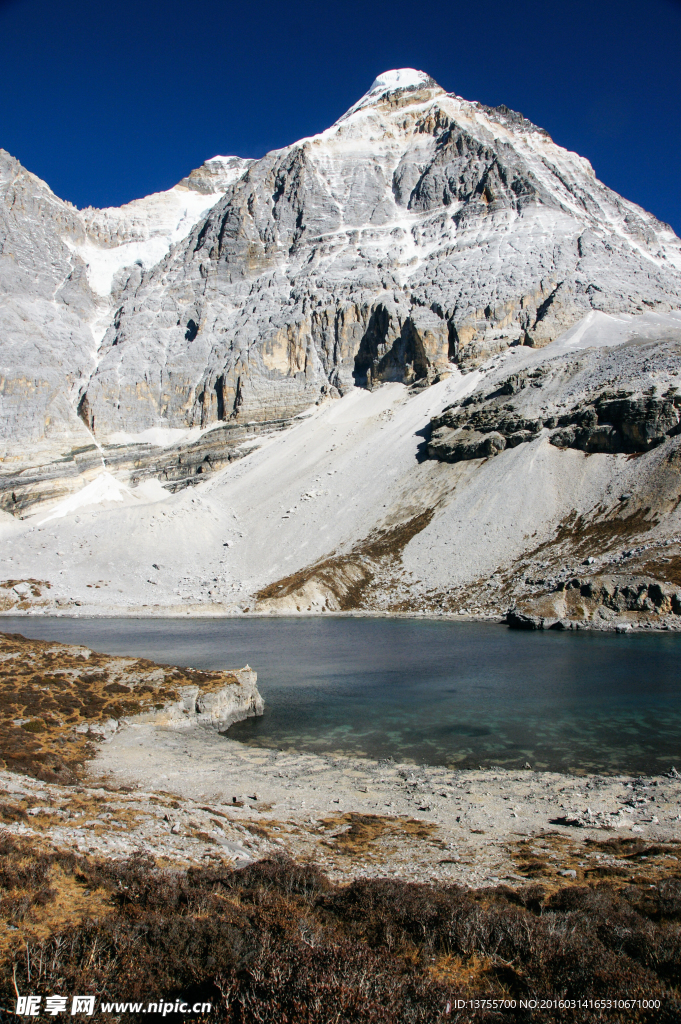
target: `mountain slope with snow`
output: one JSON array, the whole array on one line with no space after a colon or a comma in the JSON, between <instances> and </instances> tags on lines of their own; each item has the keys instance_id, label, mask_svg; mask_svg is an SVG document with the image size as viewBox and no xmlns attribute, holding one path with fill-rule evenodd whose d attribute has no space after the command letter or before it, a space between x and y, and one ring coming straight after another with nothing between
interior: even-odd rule
<instances>
[{"instance_id":1,"label":"mountain slope with snow","mask_svg":"<svg viewBox=\"0 0 681 1024\"><path fill-rule=\"evenodd\" d=\"M77 495L24 521L2 520L0 568L0 610L64 610L86 614L230 614L254 611L289 614L346 610L501 616L511 604L543 600L542 613L558 620L595 614L595 624L610 628L635 622L679 628L681 621L681 441L678 430L670 429L637 457L624 453L589 453L555 444L552 437L561 414L612 393L670 397L681 408L681 314L646 314L629 318L595 314L543 350L511 347L468 374L454 373L428 388L389 382L372 390L357 388L300 416L290 429L261 439L260 446L194 487L171 495L158 485L129 488L105 472ZM545 419L535 436L492 457L450 462L427 458L430 422L451 407L473 413L500 392L520 417ZM604 587L611 603L597 602ZM14 591L17 580L36 581Z\"/></svg>"},{"instance_id":2,"label":"mountain slope with snow","mask_svg":"<svg viewBox=\"0 0 681 1024\"><path fill-rule=\"evenodd\" d=\"M591 310L614 314L681 306L681 244L670 229L599 183L586 160L555 145L545 132L505 107L491 109L444 92L428 75L409 68L381 74L364 97L326 131L255 160L215 157L168 191L111 210L74 210L5 153L0 168L3 226L0 314L3 380L0 398L0 436L12 456L16 442L71 438L86 441L77 417L102 441L121 432L204 427L223 421L266 421L296 414L324 394L378 381L432 380L455 364L472 365L516 342L538 347L557 337Z\"/></svg>"},{"instance_id":3,"label":"mountain slope with snow","mask_svg":"<svg viewBox=\"0 0 681 1024\"><path fill-rule=\"evenodd\" d=\"M329 130L254 161L190 235L149 273L133 280L122 296L121 312L103 340L98 368L86 389L88 408L100 437L131 422L138 431L164 422L168 426L205 425L225 419L262 420L301 410L333 386L341 393L370 381L433 379L456 363L470 366L514 343L539 346L553 340L593 309L611 314L673 309L681 305L681 244L671 230L600 183L586 160L555 145L545 132L505 108L489 109L446 93L423 73L405 69L380 76L366 95Z\"/></svg>"},{"instance_id":4,"label":"mountain slope with snow","mask_svg":"<svg viewBox=\"0 0 681 1024\"><path fill-rule=\"evenodd\" d=\"M92 437L77 413L80 395L98 365L100 340L113 320L121 292L130 276L148 270L167 254L172 245L183 240L250 163L237 157L216 157L173 188L115 209L79 210L57 198L47 185L0 149L0 453L13 460L31 461L27 446L48 442L57 446L92 443Z\"/></svg>"},{"instance_id":5,"label":"mountain slope with snow","mask_svg":"<svg viewBox=\"0 0 681 1024\"><path fill-rule=\"evenodd\" d=\"M0 153L0 502L4 562L0 564L0 610L79 607L89 612L398 611L498 614L515 601L520 623L584 621L610 625L628 617L678 627L681 615L681 497L681 243L669 228L599 183L586 160L555 145L544 131L505 107L490 109L445 92L423 72L403 68L380 76L365 95L328 130L255 160L216 156L169 190L112 210L75 210L5 153Z\"/></svg>"}]
</instances>

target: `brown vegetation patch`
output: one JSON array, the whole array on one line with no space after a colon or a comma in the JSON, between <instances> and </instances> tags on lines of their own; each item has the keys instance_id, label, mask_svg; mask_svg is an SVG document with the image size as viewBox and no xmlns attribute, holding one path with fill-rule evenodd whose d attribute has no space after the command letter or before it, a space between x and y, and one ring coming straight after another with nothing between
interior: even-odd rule
<instances>
[{"instance_id":1,"label":"brown vegetation patch","mask_svg":"<svg viewBox=\"0 0 681 1024\"><path fill-rule=\"evenodd\" d=\"M348 554L331 556L268 585L255 594L256 601L274 601L294 596L305 600L304 590L311 587L319 593L329 595L332 609L344 611L366 607L366 595L374 579L377 567L385 568L399 558L409 541L426 527L433 518L434 509L427 509L406 521L372 532Z\"/></svg>"},{"instance_id":2,"label":"brown vegetation patch","mask_svg":"<svg viewBox=\"0 0 681 1024\"><path fill-rule=\"evenodd\" d=\"M280 579L258 591L255 595L256 601L275 600L292 596L302 596L303 588L313 583L319 591L333 596L341 610L354 607L362 591L370 581L373 575L368 567L361 565L356 556L353 554L325 559L288 576Z\"/></svg>"},{"instance_id":3,"label":"brown vegetation patch","mask_svg":"<svg viewBox=\"0 0 681 1024\"><path fill-rule=\"evenodd\" d=\"M589 512L580 514L574 510L559 524L554 538L540 544L523 555L521 562L525 563L539 555L550 553L552 549L566 546L572 556L587 555L595 551L604 552L648 531L658 524L659 520L652 512L650 507L638 509L627 515L622 515L619 508L615 509L599 506Z\"/></svg>"},{"instance_id":4,"label":"brown vegetation patch","mask_svg":"<svg viewBox=\"0 0 681 1024\"><path fill-rule=\"evenodd\" d=\"M681 586L681 556L675 555L663 561L658 559L639 563L641 571L657 580L673 584L677 586Z\"/></svg>"},{"instance_id":5,"label":"brown vegetation patch","mask_svg":"<svg viewBox=\"0 0 681 1024\"><path fill-rule=\"evenodd\" d=\"M179 699L182 686L198 685L204 693L239 681L232 673L199 671L158 665L146 659L119 658L96 653L84 647L27 639L19 634L0 633L0 767L28 774L48 782L72 783L77 777L84 760L92 756L95 748L85 732L75 732L78 726L101 723L160 708Z\"/></svg>"},{"instance_id":6,"label":"brown vegetation patch","mask_svg":"<svg viewBox=\"0 0 681 1024\"><path fill-rule=\"evenodd\" d=\"M607 553L621 547L631 547L635 539L642 538L674 511L681 501L681 488L679 470L681 463L681 449L677 445L659 465L654 466L632 496L624 496L620 502L611 506L600 504L589 511L581 514L574 510L559 523L554 537L525 552L511 567L505 575L508 582L533 559L550 558L557 564L563 564L566 558L583 558L590 555ZM629 562L626 570L649 575L658 580L681 585L681 559L677 554L664 562L659 551L653 555L650 551L645 558Z\"/></svg>"},{"instance_id":7,"label":"brown vegetation patch","mask_svg":"<svg viewBox=\"0 0 681 1024\"><path fill-rule=\"evenodd\" d=\"M489 993L500 990L496 980L499 972L503 975L503 967L508 966L499 958L492 955L486 956L475 953L468 955L455 955L448 953L434 959L432 965L427 968L429 975L435 980L443 984L452 985L461 990L465 997L472 998L481 993Z\"/></svg>"},{"instance_id":8,"label":"brown vegetation patch","mask_svg":"<svg viewBox=\"0 0 681 1024\"><path fill-rule=\"evenodd\" d=\"M341 829L332 836L322 841L324 845L329 846L342 855L354 857L361 856L366 857L376 853L373 843L384 838L395 838L424 841L431 840L437 831L437 826L432 823L404 817L393 817L349 812L320 820L320 825L324 830Z\"/></svg>"},{"instance_id":9,"label":"brown vegetation patch","mask_svg":"<svg viewBox=\"0 0 681 1024\"><path fill-rule=\"evenodd\" d=\"M8 590L19 584L25 584L30 588L31 592L34 597L40 597L42 594L41 588L51 589L51 583L47 581L30 578L25 579L11 579L0 581L0 590L4 589Z\"/></svg>"},{"instance_id":10,"label":"brown vegetation patch","mask_svg":"<svg viewBox=\"0 0 681 1024\"><path fill-rule=\"evenodd\" d=\"M452 884L412 884L390 879L356 880L347 885L335 886L313 865L303 867L285 859L265 860L237 872L223 867L167 871L145 858L113 863L36 851L5 839L1 848L0 897L4 918L15 930L3 929L0 945L0 1006L14 1006L15 990L40 994L86 991L107 1002L186 998L213 1003L210 1021L228 1024L287 1021L297 1024L434 1024L452 1019L464 1024L510 1024L519 1020L517 1009L468 1007L463 1015L448 1011L458 998L660 999L660 1009L636 1007L627 1010L627 1022L673 1024L681 1011L677 985L681 970L681 881L668 876L655 887L607 882L559 886L549 892L541 886L468 890ZM581 1024L620 1024L621 1010L586 1006L578 1011ZM565 1011L558 1007L526 1012L521 1019L529 1024L564 1024ZM71 920L60 911L58 901L77 900Z\"/></svg>"},{"instance_id":11,"label":"brown vegetation patch","mask_svg":"<svg viewBox=\"0 0 681 1024\"><path fill-rule=\"evenodd\" d=\"M0 958L20 944L44 941L56 932L80 924L83 920L110 912L112 905L109 894L80 871L80 858L67 853L57 854L36 849L35 838L30 845L2 836L0 842Z\"/></svg>"},{"instance_id":12,"label":"brown vegetation patch","mask_svg":"<svg viewBox=\"0 0 681 1024\"><path fill-rule=\"evenodd\" d=\"M36 600L42 598L43 590L51 589L51 583L47 581L28 578L26 579L9 579L0 581L0 611L9 611L15 608L24 609L28 608L31 603L28 599L28 594L25 598L12 591L15 586L22 584L30 588L30 597Z\"/></svg>"},{"instance_id":13,"label":"brown vegetation patch","mask_svg":"<svg viewBox=\"0 0 681 1024\"><path fill-rule=\"evenodd\" d=\"M529 879L542 882L548 893L560 886L606 879L651 886L670 876L681 879L681 843L651 844L639 838L615 837L604 840L587 839L579 841L559 833L546 833L511 845L509 852L519 874ZM575 872L568 879L562 872Z\"/></svg>"},{"instance_id":14,"label":"brown vegetation patch","mask_svg":"<svg viewBox=\"0 0 681 1024\"><path fill-rule=\"evenodd\" d=\"M434 509L430 508L425 510L408 520L385 529L372 532L357 549L360 553L373 558L381 558L387 556L394 558L400 556L407 545L413 538L430 524L434 515Z\"/></svg>"}]
</instances>

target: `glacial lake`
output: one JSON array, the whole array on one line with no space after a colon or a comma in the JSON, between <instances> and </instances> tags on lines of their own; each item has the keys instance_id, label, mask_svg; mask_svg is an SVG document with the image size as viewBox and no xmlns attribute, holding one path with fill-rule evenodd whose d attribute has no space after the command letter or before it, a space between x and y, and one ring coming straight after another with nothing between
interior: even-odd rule
<instances>
[{"instance_id":1,"label":"glacial lake","mask_svg":"<svg viewBox=\"0 0 681 1024\"><path fill-rule=\"evenodd\" d=\"M515 768L528 762L535 768L564 771L610 773L656 773L681 764L681 635L517 632L498 625L415 619L364 618L94 619L0 617L0 631L83 644L110 654L142 656L161 662L211 669L236 668L248 663L258 672L258 685L267 705L264 716L232 726L227 736L253 745L394 759L457 767L500 766Z\"/></svg>"}]
</instances>

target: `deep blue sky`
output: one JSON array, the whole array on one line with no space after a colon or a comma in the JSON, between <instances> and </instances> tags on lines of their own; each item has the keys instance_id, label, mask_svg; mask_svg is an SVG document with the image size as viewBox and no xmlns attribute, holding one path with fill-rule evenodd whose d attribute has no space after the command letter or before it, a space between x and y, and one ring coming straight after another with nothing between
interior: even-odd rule
<instances>
[{"instance_id":1,"label":"deep blue sky","mask_svg":"<svg viewBox=\"0 0 681 1024\"><path fill-rule=\"evenodd\" d=\"M559 6L540 0L486 0L482 3L430 0L347 0L305 4L299 0L111 0L107 3L90 0L0 0L0 144L65 198L79 206L119 204L168 187L215 153L255 156L326 128L364 92L378 73L394 67L414 67L430 73L446 90L492 105L505 103L548 130L556 142L589 157L602 181L671 224L681 234L681 0L567 0Z\"/></svg>"}]
</instances>

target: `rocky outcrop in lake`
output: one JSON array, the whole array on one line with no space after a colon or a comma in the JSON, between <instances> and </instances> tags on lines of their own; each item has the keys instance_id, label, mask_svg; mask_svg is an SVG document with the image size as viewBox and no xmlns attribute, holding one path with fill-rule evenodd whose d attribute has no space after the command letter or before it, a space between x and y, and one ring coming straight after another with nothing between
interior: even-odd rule
<instances>
[{"instance_id":1,"label":"rocky outcrop in lake","mask_svg":"<svg viewBox=\"0 0 681 1024\"><path fill-rule=\"evenodd\" d=\"M0 633L0 670L2 758L0 767L35 775L50 781L71 782L85 760L96 752L91 742L109 739L120 730L136 723L174 730L200 726L224 732L232 723L263 713L264 704L257 687L257 675L249 666L235 671L206 671L156 664L146 659L113 657L76 645L30 639L18 634Z\"/></svg>"}]
</instances>

